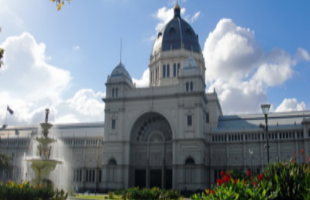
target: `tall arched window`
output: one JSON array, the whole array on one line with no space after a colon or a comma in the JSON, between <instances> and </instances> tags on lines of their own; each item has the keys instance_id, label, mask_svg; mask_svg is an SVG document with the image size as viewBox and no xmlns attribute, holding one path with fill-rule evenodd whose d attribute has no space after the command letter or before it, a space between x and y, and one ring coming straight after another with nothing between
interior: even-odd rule
<instances>
[{"instance_id":1,"label":"tall arched window","mask_svg":"<svg viewBox=\"0 0 310 200\"><path fill-rule=\"evenodd\" d=\"M171 65L167 64L167 77L170 77L170 66Z\"/></svg>"},{"instance_id":2,"label":"tall arched window","mask_svg":"<svg viewBox=\"0 0 310 200\"><path fill-rule=\"evenodd\" d=\"M193 91L193 82L190 82L190 91Z\"/></svg>"},{"instance_id":3,"label":"tall arched window","mask_svg":"<svg viewBox=\"0 0 310 200\"><path fill-rule=\"evenodd\" d=\"M116 160L113 158L111 159L110 160L108 164L110 166L116 166L117 164Z\"/></svg>"},{"instance_id":4,"label":"tall arched window","mask_svg":"<svg viewBox=\"0 0 310 200\"><path fill-rule=\"evenodd\" d=\"M108 168L107 173L108 171L107 177L108 175L108 181L113 182L117 181L117 176L116 178L117 173L116 169L117 163L115 159L113 158L109 160L108 164Z\"/></svg>"},{"instance_id":5,"label":"tall arched window","mask_svg":"<svg viewBox=\"0 0 310 200\"><path fill-rule=\"evenodd\" d=\"M115 93L115 97L118 97L118 88L116 88Z\"/></svg>"},{"instance_id":6,"label":"tall arched window","mask_svg":"<svg viewBox=\"0 0 310 200\"><path fill-rule=\"evenodd\" d=\"M185 165L195 165L195 162L193 158L187 158L185 162Z\"/></svg>"},{"instance_id":7,"label":"tall arched window","mask_svg":"<svg viewBox=\"0 0 310 200\"><path fill-rule=\"evenodd\" d=\"M166 67L167 66L163 65L163 78L165 78L166 74Z\"/></svg>"},{"instance_id":8,"label":"tall arched window","mask_svg":"<svg viewBox=\"0 0 310 200\"><path fill-rule=\"evenodd\" d=\"M194 169L195 165L195 162L193 158L187 158L185 162L185 178L186 183L193 183L195 179Z\"/></svg>"},{"instance_id":9,"label":"tall arched window","mask_svg":"<svg viewBox=\"0 0 310 200\"><path fill-rule=\"evenodd\" d=\"M176 63L174 63L173 68L173 76L176 77L177 72Z\"/></svg>"},{"instance_id":10,"label":"tall arched window","mask_svg":"<svg viewBox=\"0 0 310 200\"><path fill-rule=\"evenodd\" d=\"M113 87L112 89L112 97L114 97L114 96L115 91Z\"/></svg>"},{"instance_id":11,"label":"tall arched window","mask_svg":"<svg viewBox=\"0 0 310 200\"><path fill-rule=\"evenodd\" d=\"M189 84L190 83L186 82L186 91L189 91Z\"/></svg>"}]
</instances>

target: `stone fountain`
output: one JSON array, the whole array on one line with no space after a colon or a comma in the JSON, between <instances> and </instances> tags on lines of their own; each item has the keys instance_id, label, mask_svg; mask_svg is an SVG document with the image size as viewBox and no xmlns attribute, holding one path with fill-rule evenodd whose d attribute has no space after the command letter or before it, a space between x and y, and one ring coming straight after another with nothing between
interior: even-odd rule
<instances>
[{"instance_id":1,"label":"stone fountain","mask_svg":"<svg viewBox=\"0 0 310 200\"><path fill-rule=\"evenodd\" d=\"M49 123L48 122L49 109L45 109L45 123L41 123L40 125L42 130L43 135L34 139L38 142L37 148L37 152L35 157L29 157L25 158L26 162L30 162L31 164L30 166L34 173L35 177L31 181L31 185L36 185L40 184L43 186L54 188L54 184L49 178L50 173L54 170L57 164L61 164L64 163L60 160L55 159L51 159L50 156L52 148L51 144L57 141L57 140L48 136L49 132L49 130L53 125Z\"/></svg>"}]
</instances>

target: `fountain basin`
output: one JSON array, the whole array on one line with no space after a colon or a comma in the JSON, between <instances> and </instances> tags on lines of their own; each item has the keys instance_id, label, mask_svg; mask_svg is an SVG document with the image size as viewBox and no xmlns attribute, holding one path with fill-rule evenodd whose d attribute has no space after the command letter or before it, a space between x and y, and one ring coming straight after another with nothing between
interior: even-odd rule
<instances>
[{"instance_id":1,"label":"fountain basin","mask_svg":"<svg viewBox=\"0 0 310 200\"><path fill-rule=\"evenodd\" d=\"M35 179L34 179L31 181L33 185L41 184L45 185L46 180L49 180L49 176L50 172L54 170L57 164L62 164L63 162L63 161L55 159L43 159L39 157L34 157L36 158L25 158L26 162L30 162L31 164L31 168L35 174Z\"/></svg>"}]
</instances>

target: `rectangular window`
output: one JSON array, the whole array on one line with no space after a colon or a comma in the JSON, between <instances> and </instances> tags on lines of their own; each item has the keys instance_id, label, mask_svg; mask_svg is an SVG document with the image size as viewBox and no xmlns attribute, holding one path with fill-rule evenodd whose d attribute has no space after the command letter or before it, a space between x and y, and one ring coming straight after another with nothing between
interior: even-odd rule
<instances>
[{"instance_id":1,"label":"rectangular window","mask_svg":"<svg viewBox=\"0 0 310 200\"><path fill-rule=\"evenodd\" d=\"M173 69L173 76L176 77L177 71L176 64L174 62Z\"/></svg>"},{"instance_id":2,"label":"rectangular window","mask_svg":"<svg viewBox=\"0 0 310 200\"><path fill-rule=\"evenodd\" d=\"M214 180L215 184L218 178L217 174L217 170L214 170Z\"/></svg>"},{"instance_id":3,"label":"rectangular window","mask_svg":"<svg viewBox=\"0 0 310 200\"><path fill-rule=\"evenodd\" d=\"M178 63L178 69L177 67L178 72L177 73L179 77L180 74L180 63Z\"/></svg>"},{"instance_id":4,"label":"rectangular window","mask_svg":"<svg viewBox=\"0 0 310 200\"><path fill-rule=\"evenodd\" d=\"M162 69L163 73L163 78L165 78L166 74L166 67L167 66L163 65L163 71Z\"/></svg>"},{"instance_id":5,"label":"rectangular window","mask_svg":"<svg viewBox=\"0 0 310 200\"><path fill-rule=\"evenodd\" d=\"M167 77L170 77L170 65L168 63L167 68Z\"/></svg>"},{"instance_id":6,"label":"rectangular window","mask_svg":"<svg viewBox=\"0 0 310 200\"><path fill-rule=\"evenodd\" d=\"M192 117L193 116L189 115L187 117L187 124L188 126L192 126Z\"/></svg>"},{"instance_id":7,"label":"rectangular window","mask_svg":"<svg viewBox=\"0 0 310 200\"><path fill-rule=\"evenodd\" d=\"M111 125L112 130L115 130L116 124L116 120L114 119L112 119L112 125L111 123L112 127Z\"/></svg>"},{"instance_id":8,"label":"rectangular window","mask_svg":"<svg viewBox=\"0 0 310 200\"><path fill-rule=\"evenodd\" d=\"M209 113L206 113L206 123L209 123Z\"/></svg>"},{"instance_id":9,"label":"rectangular window","mask_svg":"<svg viewBox=\"0 0 310 200\"><path fill-rule=\"evenodd\" d=\"M103 171L99 170L99 175L98 179L99 177L98 181L101 182L102 180L102 172Z\"/></svg>"}]
</instances>

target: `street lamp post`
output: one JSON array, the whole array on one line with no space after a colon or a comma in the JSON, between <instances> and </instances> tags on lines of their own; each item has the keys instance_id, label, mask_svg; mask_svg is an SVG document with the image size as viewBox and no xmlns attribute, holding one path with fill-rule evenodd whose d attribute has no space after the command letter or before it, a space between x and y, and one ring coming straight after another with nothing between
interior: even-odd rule
<instances>
[{"instance_id":1,"label":"street lamp post","mask_svg":"<svg viewBox=\"0 0 310 200\"><path fill-rule=\"evenodd\" d=\"M270 104L262 104L261 106L263 113L265 116L265 128L266 134L267 150L267 162L269 166L269 143L268 139L269 141L268 132L268 115L270 107Z\"/></svg>"}]
</instances>

